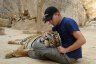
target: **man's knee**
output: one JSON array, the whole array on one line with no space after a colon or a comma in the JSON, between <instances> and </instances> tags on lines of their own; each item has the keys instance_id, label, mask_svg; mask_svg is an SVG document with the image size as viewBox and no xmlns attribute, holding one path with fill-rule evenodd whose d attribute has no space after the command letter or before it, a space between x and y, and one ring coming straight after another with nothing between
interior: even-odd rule
<instances>
[{"instance_id":1,"label":"man's knee","mask_svg":"<svg viewBox=\"0 0 96 64\"><path fill-rule=\"evenodd\" d=\"M32 46L32 48L37 50L41 49L45 49L46 48L45 45L39 42L35 42Z\"/></svg>"}]
</instances>

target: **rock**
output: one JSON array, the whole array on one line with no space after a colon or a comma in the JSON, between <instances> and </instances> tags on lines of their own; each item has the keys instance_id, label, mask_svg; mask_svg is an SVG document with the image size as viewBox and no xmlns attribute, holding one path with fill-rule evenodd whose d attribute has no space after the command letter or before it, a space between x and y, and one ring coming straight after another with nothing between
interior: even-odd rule
<instances>
[{"instance_id":1,"label":"rock","mask_svg":"<svg viewBox=\"0 0 96 64\"><path fill-rule=\"evenodd\" d=\"M84 7L89 18L89 19L93 19L96 18L96 0L81 0Z\"/></svg>"},{"instance_id":2,"label":"rock","mask_svg":"<svg viewBox=\"0 0 96 64\"><path fill-rule=\"evenodd\" d=\"M11 21L10 23L8 19L4 19L0 18L0 27L10 27L11 25Z\"/></svg>"}]
</instances>

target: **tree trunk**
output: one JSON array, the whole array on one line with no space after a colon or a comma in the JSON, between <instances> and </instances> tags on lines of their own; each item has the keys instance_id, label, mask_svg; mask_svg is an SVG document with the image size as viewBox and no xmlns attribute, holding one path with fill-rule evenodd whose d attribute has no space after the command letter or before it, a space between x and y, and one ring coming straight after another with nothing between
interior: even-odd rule
<instances>
[{"instance_id":1,"label":"tree trunk","mask_svg":"<svg viewBox=\"0 0 96 64\"><path fill-rule=\"evenodd\" d=\"M42 12L43 6L45 2L45 0L38 0L37 9L37 24L36 22L37 28L37 32L40 32L42 27L41 28L42 18Z\"/></svg>"}]
</instances>

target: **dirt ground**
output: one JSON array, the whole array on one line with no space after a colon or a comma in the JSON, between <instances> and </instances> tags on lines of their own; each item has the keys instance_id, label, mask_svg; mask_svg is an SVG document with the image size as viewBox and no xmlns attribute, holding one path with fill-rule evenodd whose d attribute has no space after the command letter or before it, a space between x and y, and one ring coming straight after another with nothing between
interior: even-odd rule
<instances>
[{"instance_id":1,"label":"dirt ground","mask_svg":"<svg viewBox=\"0 0 96 64\"><path fill-rule=\"evenodd\" d=\"M5 54L14 50L18 48L20 45L17 45L7 44L9 40L21 39L26 37L30 35L31 34L23 34L22 31L18 30L16 30L9 28L11 29L7 28L4 28L5 30L6 35L0 35L0 64L57 64L57 63L49 61L38 60L27 57L17 58L5 59ZM94 29L90 29L82 28L81 31L85 37L87 41L85 45L83 47L83 58L78 60L78 63L74 63L77 64L95 64L96 62L96 55L95 57L96 51L96 30Z\"/></svg>"}]
</instances>

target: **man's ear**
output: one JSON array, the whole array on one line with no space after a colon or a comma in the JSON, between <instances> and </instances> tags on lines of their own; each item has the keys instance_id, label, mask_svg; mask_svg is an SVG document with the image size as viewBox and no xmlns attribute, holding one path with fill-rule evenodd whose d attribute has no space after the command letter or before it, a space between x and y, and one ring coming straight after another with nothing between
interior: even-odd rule
<instances>
[{"instance_id":1,"label":"man's ear","mask_svg":"<svg viewBox=\"0 0 96 64\"><path fill-rule=\"evenodd\" d=\"M57 12L58 17L60 14L61 16L60 12Z\"/></svg>"},{"instance_id":2,"label":"man's ear","mask_svg":"<svg viewBox=\"0 0 96 64\"><path fill-rule=\"evenodd\" d=\"M59 11L59 16L61 16L60 12Z\"/></svg>"}]
</instances>

